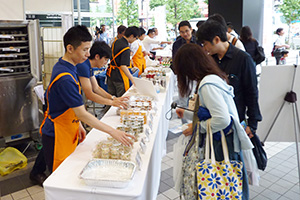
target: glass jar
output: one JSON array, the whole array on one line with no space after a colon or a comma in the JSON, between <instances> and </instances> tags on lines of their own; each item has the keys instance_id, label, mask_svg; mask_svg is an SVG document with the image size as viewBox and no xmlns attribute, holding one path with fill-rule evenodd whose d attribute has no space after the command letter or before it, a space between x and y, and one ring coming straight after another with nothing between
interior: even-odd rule
<instances>
[{"instance_id":1,"label":"glass jar","mask_svg":"<svg viewBox=\"0 0 300 200\"><path fill-rule=\"evenodd\" d=\"M136 137L137 135L138 137L139 131L138 133L139 129L138 131L139 127L140 126L135 126L137 125L133 126L132 127L132 131Z\"/></svg>"},{"instance_id":2,"label":"glass jar","mask_svg":"<svg viewBox=\"0 0 300 200\"><path fill-rule=\"evenodd\" d=\"M96 146L95 151L94 149L92 156L93 154L93 158L101 158L101 154L102 142L99 142Z\"/></svg>"},{"instance_id":3,"label":"glass jar","mask_svg":"<svg viewBox=\"0 0 300 200\"><path fill-rule=\"evenodd\" d=\"M112 143L115 141L116 141L113 137L109 136L108 138L107 136L107 140ZM110 144L110 146L111 146L111 145Z\"/></svg>"},{"instance_id":4,"label":"glass jar","mask_svg":"<svg viewBox=\"0 0 300 200\"><path fill-rule=\"evenodd\" d=\"M104 159L109 159L110 157L110 146L107 142L103 142L101 148L101 158Z\"/></svg>"},{"instance_id":5,"label":"glass jar","mask_svg":"<svg viewBox=\"0 0 300 200\"><path fill-rule=\"evenodd\" d=\"M113 159L119 159L120 155L119 153L119 149L121 144L120 143L116 141L116 142L113 143L110 149L110 158Z\"/></svg>"},{"instance_id":6,"label":"glass jar","mask_svg":"<svg viewBox=\"0 0 300 200\"><path fill-rule=\"evenodd\" d=\"M144 126L140 126L142 127L139 127L139 133L143 133L144 131Z\"/></svg>"},{"instance_id":7,"label":"glass jar","mask_svg":"<svg viewBox=\"0 0 300 200\"><path fill-rule=\"evenodd\" d=\"M124 132L128 133L129 132L131 131L131 127L129 125L125 125L124 128Z\"/></svg>"},{"instance_id":8,"label":"glass jar","mask_svg":"<svg viewBox=\"0 0 300 200\"><path fill-rule=\"evenodd\" d=\"M150 106L148 102L146 100L144 103L143 101L143 106L144 110L151 110L149 109L150 107Z\"/></svg>"},{"instance_id":9,"label":"glass jar","mask_svg":"<svg viewBox=\"0 0 300 200\"><path fill-rule=\"evenodd\" d=\"M136 138L134 139L130 137L130 140L134 141L132 142L137 142L138 141L138 137L136 136L134 132L130 132L127 134L134 136Z\"/></svg>"},{"instance_id":10,"label":"glass jar","mask_svg":"<svg viewBox=\"0 0 300 200\"><path fill-rule=\"evenodd\" d=\"M136 107L141 108L142 106L142 102L140 101L136 103Z\"/></svg>"},{"instance_id":11,"label":"glass jar","mask_svg":"<svg viewBox=\"0 0 300 200\"><path fill-rule=\"evenodd\" d=\"M120 122L126 125L128 122L128 116L126 115L123 116L119 119L121 119Z\"/></svg>"},{"instance_id":12,"label":"glass jar","mask_svg":"<svg viewBox=\"0 0 300 200\"><path fill-rule=\"evenodd\" d=\"M125 129L125 126L123 125L118 125L116 129L122 131L126 130Z\"/></svg>"},{"instance_id":13,"label":"glass jar","mask_svg":"<svg viewBox=\"0 0 300 200\"><path fill-rule=\"evenodd\" d=\"M136 106L136 102L130 102L130 106L131 108L135 108Z\"/></svg>"},{"instance_id":14,"label":"glass jar","mask_svg":"<svg viewBox=\"0 0 300 200\"><path fill-rule=\"evenodd\" d=\"M137 118L138 126L140 126L144 125L144 116L140 115L142 116L138 116Z\"/></svg>"},{"instance_id":15,"label":"glass jar","mask_svg":"<svg viewBox=\"0 0 300 200\"><path fill-rule=\"evenodd\" d=\"M161 83L160 83L163 88L166 88L166 76L162 76L161 79Z\"/></svg>"},{"instance_id":16,"label":"glass jar","mask_svg":"<svg viewBox=\"0 0 300 200\"><path fill-rule=\"evenodd\" d=\"M125 151L125 150L123 147L120 151L120 159L123 160L127 161L131 160L131 151Z\"/></svg>"},{"instance_id":17,"label":"glass jar","mask_svg":"<svg viewBox=\"0 0 300 200\"><path fill-rule=\"evenodd\" d=\"M126 152L132 152L133 146L128 146L122 145L122 149Z\"/></svg>"}]
</instances>

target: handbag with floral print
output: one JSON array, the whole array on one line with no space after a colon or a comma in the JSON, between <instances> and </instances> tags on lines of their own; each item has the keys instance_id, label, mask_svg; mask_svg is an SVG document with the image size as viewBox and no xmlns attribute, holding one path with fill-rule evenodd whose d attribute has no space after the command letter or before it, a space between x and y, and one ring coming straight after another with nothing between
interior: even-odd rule
<instances>
[{"instance_id":1,"label":"handbag with floral print","mask_svg":"<svg viewBox=\"0 0 300 200\"><path fill-rule=\"evenodd\" d=\"M222 139L222 147L224 156L224 160L220 162L215 160L215 155L213 145L213 138L209 119L207 123L207 131L205 155L205 159L197 164L197 172L198 194L198 199L227 200L242 200L242 183L243 179L242 170L243 165L242 162L234 160L230 161L229 156L228 149L224 133L221 131ZM209 151L211 151L211 159L209 159Z\"/></svg>"},{"instance_id":2,"label":"handbag with floral print","mask_svg":"<svg viewBox=\"0 0 300 200\"><path fill-rule=\"evenodd\" d=\"M204 155L204 151L202 149L204 148L199 148L199 135L200 123L198 122L194 129L192 137L187 146L185 150L185 153L183 158L182 169L182 183L180 191L180 196L183 195L185 200L193 200L197 199L198 195L197 184L197 163L199 163L201 158L201 154Z\"/></svg>"},{"instance_id":3,"label":"handbag with floral print","mask_svg":"<svg viewBox=\"0 0 300 200\"><path fill-rule=\"evenodd\" d=\"M185 200L194 200L198 198L197 173L197 163L204 159L204 137L205 135L200 133L200 122L197 115L197 112L201 103L198 94L198 90L199 84L198 82L193 99L195 101L192 108L189 100L189 109L194 110L193 120L193 124L192 126L193 130L193 134L188 144L185 149L183 157L182 170L182 178L180 192L180 197L183 196Z\"/></svg>"}]
</instances>

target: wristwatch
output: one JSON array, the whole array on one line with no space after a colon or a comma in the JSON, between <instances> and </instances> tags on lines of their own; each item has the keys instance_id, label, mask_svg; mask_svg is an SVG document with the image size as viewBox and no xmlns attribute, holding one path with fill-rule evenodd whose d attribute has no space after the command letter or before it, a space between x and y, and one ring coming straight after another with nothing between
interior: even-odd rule
<instances>
[{"instance_id":1,"label":"wristwatch","mask_svg":"<svg viewBox=\"0 0 300 200\"><path fill-rule=\"evenodd\" d=\"M111 97L112 101L113 100L117 97L113 95Z\"/></svg>"}]
</instances>

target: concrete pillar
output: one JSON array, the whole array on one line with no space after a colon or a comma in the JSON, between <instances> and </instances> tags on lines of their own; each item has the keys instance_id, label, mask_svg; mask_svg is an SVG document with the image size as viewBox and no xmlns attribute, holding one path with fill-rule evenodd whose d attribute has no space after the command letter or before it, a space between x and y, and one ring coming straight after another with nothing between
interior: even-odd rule
<instances>
[{"instance_id":1,"label":"concrete pillar","mask_svg":"<svg viewBox=\"0 0 300 200\"><path fill-rule=\"evenodd\" d=\"M264 0L209 0L209 15L217 13L221 14L225 18L226 22L232 22L233 25L236 32L239 34L242 27L247 25L252 29L253 35L258 41L260 43L262 42L263 34L264 9Z\"/></svg>"}]
</instances>

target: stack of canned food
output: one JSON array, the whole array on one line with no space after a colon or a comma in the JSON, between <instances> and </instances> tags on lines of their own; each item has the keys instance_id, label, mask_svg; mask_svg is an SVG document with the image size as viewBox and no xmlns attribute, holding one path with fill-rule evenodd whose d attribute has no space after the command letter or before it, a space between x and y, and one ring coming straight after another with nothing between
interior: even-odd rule
<instances>
[{"instance_id":1,"label":"stack of canned food","mask_svg":"<svg viewBox=\"0 0 300 200\"><path fill-rule=\"evenodd\" d=\"M125 146L111 137L109 137L108 140L101 141L97 144L96 148L93 153L93 158L110 159L124 160L128 161L131 160L132 147Z\"/></svg>"},{"instance_id":2,"label":"stack of canned food","mask_svg":"<svg viewBox=\"0 0 300 200\"><path fill-rule=\"evenodd\" d=\"M120 110L120 117L121 125L117 125L117 129L125 132L134 136L135 139L130 138L133 142L137 142L141 135L144 131L144 126L147 122L147 117L148 111L152 110L153 104L153 98L145 96L131 96L127 102L129 106L128 110ZM131 160L132 147L128 147L123 145L111 137L109 136L107 140L101 141L97 144L95 149L93 152L93 158L110 159L127 160Z\"/></svg>"},{"instance_id":3,"label":"stack of canned food","mask_svg":"<svg viewBox=\"0 0 300 200\"><path fill-rule=\"evenodd\" d=\"M159 67L155 68L153 68L146 71L141 75L141 77L146 79L152 81L154 85L158 82L162 87L166 87L166 72L163 68Z\"/></svg>"}]
</instances>

